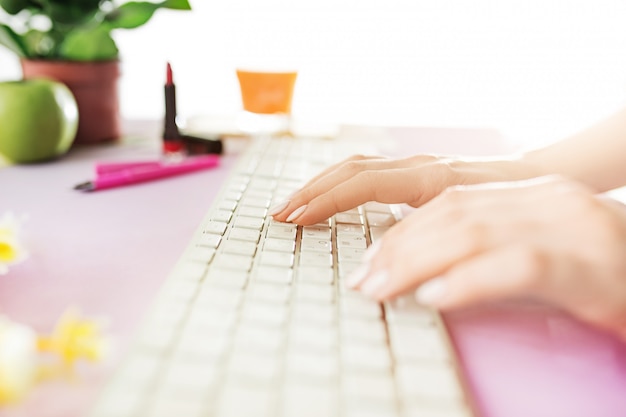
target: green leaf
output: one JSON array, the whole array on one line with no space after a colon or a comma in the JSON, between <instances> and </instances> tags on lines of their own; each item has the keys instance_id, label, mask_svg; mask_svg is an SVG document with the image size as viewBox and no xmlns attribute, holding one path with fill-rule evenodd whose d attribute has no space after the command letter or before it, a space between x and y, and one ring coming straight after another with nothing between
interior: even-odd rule
<instances>
[{"instance_id":1,"label":"green leaf","mask_svg":"<svg viewBox=\"0 0 626 417\"><path fill-rule=\"evenodd\" d=\"M24 57L28 56L22 37L13 31L13 29L8 26L4 24L0 24L0 45L4 46L16 54L20 57Z\"/></svg>"},{"instance_id":2,"label":"green leaf","mask_svg":"<svg viewBox=\"0 0 626 417\"><path fill-rule=\"evenodd\" d=\"M133 29L143 25L148 22L155 12L160 6L159 4L146 2L129 2L122 5L116 9L107 16L107 21L115 28Z\"/></svg>"},{"instance_id":3,"label":"green leaf","mask_svg":"<svg viewBox=\"0 0 626 417\"><path fill-rule=\"evenodd\" d=\"M188 0L166 0L161 3L162 7L170 9L179 10L191 10L191 7Z\"/></svg>"},{"instance_id":4,"label":"green leaf","mask_svg":"<svg viewBox=\"0 0 626 417\"><path fill-rule=\"evenodd\" d=\"M60 46L59 53L61 59L80 61L93 61L117 59L119 51L108 29L104 27L95 27L95 28L75 30L68 34L66 38Z\"/></svg>"},{"instance_id":5,"label":"green leaf","mask_svg":"<svg viewBox=\"0 0 626 417\"><path fill-rule=\"evenodd\" d=\"M142 2L132 1L124 4L114 10L106 16L106 21L114 28L132 29L146 24L152 17L156 10L163 8L178 10L192 10L188 0L167 0L160 3Z\"/></svg>"},{"instance_id":6,"label":"green leaf","mask_svg":"<svg viewBox=\"0 0 626 417\"><path fill-rule=\"evenodd\" d=\"M35 30L31 30L25 33L23 37L25 49L29 57L50 57L53 53L55 43L51 36L48 33Z\"/></svg>"},{"instance_id":7,"label":"green leaf","mask_svg":"<svg viewBox=\"0 0 626 417\"><path fill-rule=\"evenodd\" d=\"M92 20L98 15L100 11L97 5L90 7L86 7L89 5L81 4L67 4L63 3L59 4L55 3L50 3L46 11L53 22L65 25L78 25L83 24Z\"/></svg>"},{"instance_id":8,"label":"green leaf","mask_svg":"<svg viewBox=\"0 0 626 417\"><path fill-rule=\"evenodd\" d=\"M28 0L0 0L0 7L5 10L8 14L14 15L18 13L27 7L29 2Z\"/></svg>"}]
</instances>

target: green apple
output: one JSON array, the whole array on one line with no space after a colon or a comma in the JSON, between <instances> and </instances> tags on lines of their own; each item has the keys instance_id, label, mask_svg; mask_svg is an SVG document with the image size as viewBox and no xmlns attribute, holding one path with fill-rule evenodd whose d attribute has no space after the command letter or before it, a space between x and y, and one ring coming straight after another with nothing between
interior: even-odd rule
<instances>
[{"instance_id":1,"label":"green apple","mask_svg":"<svg viewBox=\"0 0 626 417\"><path fill-rule=\"evenodd\" d=\"M0 154L4 155L8 160L17 163L27 163L48 160L62 155L68 151L74 140L78 125L78 110L74 96L68 88L60 82L44 79L31 79L31 80L0 82Z\"/></svg>"}]
</instances>

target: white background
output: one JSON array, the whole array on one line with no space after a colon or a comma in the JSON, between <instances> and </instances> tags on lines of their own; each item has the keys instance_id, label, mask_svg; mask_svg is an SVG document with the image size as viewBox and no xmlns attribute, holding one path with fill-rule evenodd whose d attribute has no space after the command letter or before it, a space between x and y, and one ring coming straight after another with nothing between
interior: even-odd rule
<instances>
[{"instance_id":1,"label":"white background","mask_svg":"<svg viewBox=\"0 0 626 417\"><path fill-rule=\"evenodd\" d=\"M299 71L293 110L297 118L382 125L483 126L499 128L510 139L528 146L558 139L622 107L626 90L626 1L614 0L442 0L192 0L193 12L159 11L148 25L137 30L116 32L124 68L120 85L123 114L128 117L161 118L163 110L162 88L166 60L173 64L177 86L179 114L186 116L201 114L231 114L241 107L235 69L238 65L296 67ZM20 77L18 60L5 50L0 49L0 80Z\"/></svg>"}]
</instances>

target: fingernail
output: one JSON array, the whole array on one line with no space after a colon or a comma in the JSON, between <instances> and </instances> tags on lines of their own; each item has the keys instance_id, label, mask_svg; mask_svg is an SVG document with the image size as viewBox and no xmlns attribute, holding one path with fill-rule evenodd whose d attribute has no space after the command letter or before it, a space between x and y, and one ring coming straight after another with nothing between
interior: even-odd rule
<instances>
[{"instance_id":1,"label":"fingernail","mask_svg":"<svg viewBox=\"0 0 626 417\"><path fill-rule=\"evenodd\" d=\"M268 214L271 216L275 215L281 212L289 205L290 201L291 200L286 200L282 202L275 205L269 209Z\"/></svg>"},{"instance_id":2,"label":"fingernail","mask_svg":"<svg viewBox=\"0 0 626 417\"><path fill-rule=\"evenodd\" d=\"M370 269L369 263L365 263L361 265L356 269L352 272L346 281L346 286L351 289L356 288L360 283L364 281L367 276Z\"/></svg>"},{"instance_id":3,"label":"fingernail","mask_svg":"<svg viewBox=\"0 0 626 417\"><path fill-rule=\"evenodd\" d=\"M381 246L380 240L378 240L372 244L365 252L362 259L363 262L370 262L372 259L378 252Z\"/></svg>"},{"instance_id":4,"label":"fingernail","mask_svg":"<svg viewBox=\"0 0 626 417\"><path fill-rule=\"evenodd\" d=\"M447 292L446 284L445 279L439 277L430 280L424 283L416 290L415 295L416 300L421 304L428 306L435 306L440 303L445 296Z\"/></svg>"},{"instance_id":5,"label":"fingernail","mask_svg":"<svg viewBox=\"0 0 626 417\"><path fill-rule=\"evenodd\" d=\"M297 218L306 210L307 206L308 205L305 205L301 206L295 210L287 217L286 222L290 222Z\"/></svg>"},{"instance_id":6,"label":"fingernail","mask_svg":"<svg viewBox=\"0 0 626 417\"><path fill-rule=\"evenodd\" d=\"M378 291L382 287L387 283L388 279L388 275L387 271L383 270L384 271L378 271L362 284L360 288L363 293L368 296L373 297Z\"/></svg>"}]
</instances>

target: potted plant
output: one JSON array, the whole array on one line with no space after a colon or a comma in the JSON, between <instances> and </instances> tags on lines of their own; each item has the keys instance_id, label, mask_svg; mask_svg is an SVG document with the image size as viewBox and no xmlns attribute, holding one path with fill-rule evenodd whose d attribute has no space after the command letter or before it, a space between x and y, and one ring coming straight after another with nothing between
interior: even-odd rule
<instances>
[{"instance_id":1,"label":"potted plant","mask_svg":"<svg viewBox=\"0 0 626 417\"><path fill-rule=\"evenodd\" d=\"M158 9L191 10L188 0L166 0L155 3L131 1L120 4L112 0L0 0L0 43L16 54L20 58L24 79L45 77L64 82L70 89L78 102L79 124L75 142L96 142L120 137L120 121L117 83L120 73L119 50L111 34L115 29L134 29L147 23Z\"/></svg>"}]
</instances>

